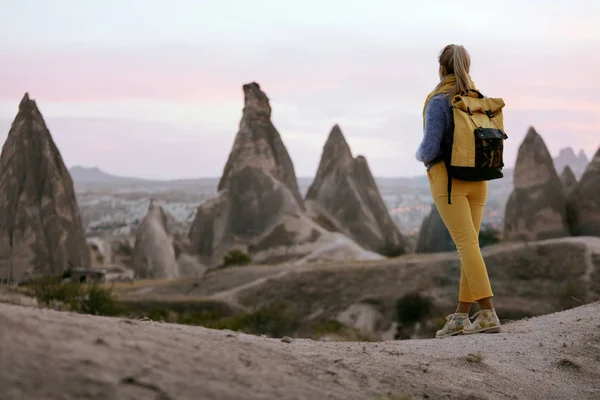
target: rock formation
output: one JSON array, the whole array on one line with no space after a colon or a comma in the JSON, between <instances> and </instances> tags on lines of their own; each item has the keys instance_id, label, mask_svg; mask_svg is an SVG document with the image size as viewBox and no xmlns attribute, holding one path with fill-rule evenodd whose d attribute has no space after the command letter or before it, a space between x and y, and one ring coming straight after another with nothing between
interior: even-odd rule
<instances>
[{"instance_id":1,"label":"rock formation","mask_svg":"<svg viewBox=\"0 0 600 400\"><path fill-rule=\"evenodd\" d=\"M300 208L304 208L297 181L292 161L286 149L278 132L271 121L271 109L268 97L260 89L258 83L251 83L243 86L245 101L242 120L222 176L218 186L219 191L228 188L231 176L242 169L248 167L252 167L270 174L277 180L281 182L289 189L296 200Z\"/></svg>"},{"instance_id":2,"label":"rock formation","mask_svg":"<svg viewBox=\"0 0 600 400\"><path fill-rule=\"evenodd\" d=\"M568 195L567 212L569 226L573 235L581 236L583 235L600 236L600 149L599 149L580 180Z\"/></svg>"},{"instance_id":3,"label":"rock formation","mask_svg":"<svg viewBox=\"0 0 600 400\"><path fill-rule=\"evenodd\" d=\"M35 101L26 94L19 105L18 113L10 129L0 157L0 243L0 280L22 281L32 277L63 273L68 267L90 267L90 254L85 238L72 180Z\"/></svg>"},{"instance_id":4,"label":"rock formation","mask_svg":"<svg viewBox=\"0 0 600 400\"><path fill-rule=\"evenodd\" d=\"M529 241L561 237L570 235L566 220L566 198L560 179L554 167L552 158L541 136L531 127L519 149L514 174L514 189L509 198L506 207L504 225L504 239L508 241Z\"/></svg>"},{"instance_id":5,"label":"rock formation","mask_svg":"<svg viewBox=\"0 0 600 400\"><path fill-rule=\"evenodd\" d=\"M245 97L245 106L239 130L220 182L218 195L202 204L199 208L189 233L190 247L192 252L199 255L203 264L213 267L220 265L225 255L232 249L238 249L250 254L254 262L271 263L295 260L307 261L334 258L373 258L377 255L366 251L343 235L330 233L306 216L304 203L300 195L293 165L279 134L270 120L271 110L268 99L255 82L243 86Z\"/></svg>"},{"instance_id":6,"label":"rock formation","mask_svg":"<svg viewBox=\"0 0 600 400\"><path fill-rule=\"evenodd\" d=\"M335 124L324 146L323 152L316 176L306 195L305 203L307 208L314 216L317 221L325 221L326 225L344 234L366 249L385 255L403 253L405 248L405 242L398 228L389 213L370 170L366 159L362 155L354 158L339 126Z\"/></svg>"},{"instance_id":7,"label":"rock formation","mask_svg":"<svg viewBox=\"0 0 600 400\"><path fill-rule=\"evenodd\" d=\"M147 278L151 279L174 278L179 275L176 260L172 239L167 226L167 218L162 207L153 201L151 201L148 210L148 212L138 228L133 253L133 261L136 278Z\"/></svg>"},{"instance_id":8,"label":"rock formation","mask_svg":"<svg viewBox=\"0 0 600 400\"><path fill-rule=\"evenodd\" d=\"M454 251L456 248L452 239L435 205L433 205L430 214L424 219L419 232L419 235L415 251L417 253L432 253Z\"/></svg>"},{"instance_id":9,"label":"rock formation","mask_svg":"<svg viewBox=\"0 0 600 400\"><path fill-rule=\"evenodd\" d=\"M577 156L574 151L570 146L565 148L561 149L558 155L554 160L554 163L556 171L563 171L566 166L570 167L574 175L578 178L580 178L587 167L589 162L588 158L582 148Z\"/></svg>"},{"instance_id":10,"label":"rock formation","mask_svg":"<svg viewBox=\"0 0 600 400\"><path fill-rule=\"evenodd\" d=\"M568 195L573 188L577 185L577 179L573 172L571 168L567 165L568 166L565 166L562 172L560 177L565 193Z\"/></svg>"}]
</instances>

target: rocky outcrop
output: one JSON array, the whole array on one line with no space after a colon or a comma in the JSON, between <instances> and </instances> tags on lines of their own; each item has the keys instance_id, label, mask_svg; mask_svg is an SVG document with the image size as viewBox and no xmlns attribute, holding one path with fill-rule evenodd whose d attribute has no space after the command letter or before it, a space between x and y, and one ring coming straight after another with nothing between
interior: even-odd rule
<instances>
[{"instance_id":1,"label":"rocky outcrop","mask_svg":"<svg viewBox=\"0 0 600 400\"><path fill-rule=\"evenodd\" d=\"M430 213L424 220L421 226L415 250L416 253L433 253L453 251L457 249L435 205L433 205Z\"/></svg>"},{"instance_id":2,"label":"rocky outcrop","mask_svg":"<svg viewBox=\"0 0 600 400\"><path fill-rule=\"evenodd\" d=\"M90 254L85 238L72 180L35 101L26 94L19 105L18 113L11 127L0 158L0 280L10 280L21 281L32 277L63 273L69 267L90 267Z\"/></svg>"},{"instance_id":3,"label":"rocky outcrop","mask_svg":"<svg viewBox=\"0 0 600 400\"><path fill-rule=\"evenodd\" d=\"M568 166L565 166L560 176L560 179L564 189L565 193L568 195L573 188L577 185L577 179L573 172L571 168L567 165Z\"/></svg>"},{"instance_id":4,"label":"rocky outcrop","mask_svg":"<svg viewBox=\"0 0 600 400\"><path fill-rule=\"evenodd\" d=\"M397 226L390 215L371 172L366 159L362 155L354 158L339 126L335 124L324 146L323 152L316 176L314 181L307 191L305 202L307 208L317 221L325 221L325 226L330 227L344 234L366 249L385 255L402 253L405 249L405 242Z\"/></svg>"},{"instance_id":5,"label":"rocky outcrop","mask_svg":"<svg viewBox=\"0 0 600 400\"><path fill-rule=\"evenodd\" d=\"M265 263L275 263L287 261L309 261L343 257L376 258L375 254L366 251L343 235L329 232L306 216L304 203L300 196L293 166L279 134L270 121L271 110L268 99L256 83L244 85L245 105L240 128L220 182L218 195L202 204L198 210L188 236L191 252L200 256L203 264L213 267L221 264L225 255L234 248L250 254L254 262Z\"/></svg>"},{"instance_id":6,"label":"rocky outcrop","mask_svg":"<svg viewBox=\"0 0 600 400\"><path fill-rule=\"evenodd\" d=\"M581 236L583 235L600 236L600 148L590 163L587 168L581 179L568 195L567 212L569 226L573 235Z\"/></svg>"},{"instance_id":7,"label":"rocky outcrop","mask_svg":"<svg viewBox=\"0 0 600 400\"><path fill-rule=\"evenodd\" d=\"M532 127L528 132L519 149L514 174L514 189L509 198L506 207L504 223L504 239L510 241L528 241L562 237L570 235L566 219L566 201L564 189L554 166L552 158L542 138Z\"/></svg>"},{"instance_id":8,"label":"rocky outcrop","mask_svg":"<svg viewBox=\"0 0 600 400\"><path fill-rule=\"evenodd\" d=\"M581 177L587 167L589 162L588 158L582 148L577 156L574 151L570 146L565 148L561 149L557 157L554 159L554 163L556 171L563 171L565 167L569 166L573 173L577 178Z\"/></svg>"},{"instance_id":9,"label":"rocky outcrop","mask_svg":"<svg viewBox=\"0 0 600 400\"><path fill-rule=\"evenodd\" d=\"M136 278L146 278L153 279L174 278L179 276L172 238L167 227L167 218L164 211L161 206L153 201L151 201L148 210L148 212L138 228L133 251L133 261Z\"/></svg>"},{"instance_id":10,"label":"rocky outcrop","mask_svg":"<svg viewBox=\"0 0 600 400\"><path fill-rule=\"evenodd\" d=\"M246 287L236 293L237 300L243 305L249 307L264 306L274 302L292 304L300 319L326 321L337 317L349 307L365 299L383 315L382 320L378 322L379 330L397 320L398 299L416 292L423 300L431 304L431 317L435 319L444 312L454 308L460 277L460 261L456 253L439 254L402 257L384 262L333 264L321 265L317 268L307 268L287 274L273 275L256 285L245 284L235 280L237 287ZM507 243L483 248L482 253L485 260L494 292L497 309L501 318L516 319L549 313L580 305L576 299L586 303L600 300L600 238L577 238L570 237L527 243ZM436 331L433 326L426 336L431 338ZM234 276L228 275L222 279L234 280ZM416 310L420 303L413 303Z\"/></svg>"},{"instance_id":11,"label":"rocky outcrop","mask_svg":"<svg viewBox=\"0 0 600 400\"><path fill-rule=\"evenodd\" d=\"M268 98L257 83L251 83L243 86L245 101L242 117L232 150L225 166L224 171L218 186L219 191L227 189L232 175L247 167L252 167L270 174L277 180L283 183L290 191L300 208L304 208L298 185L296 176L292 161L278 132L271 121L271 108Z\"/></svg>"}]
</instances>

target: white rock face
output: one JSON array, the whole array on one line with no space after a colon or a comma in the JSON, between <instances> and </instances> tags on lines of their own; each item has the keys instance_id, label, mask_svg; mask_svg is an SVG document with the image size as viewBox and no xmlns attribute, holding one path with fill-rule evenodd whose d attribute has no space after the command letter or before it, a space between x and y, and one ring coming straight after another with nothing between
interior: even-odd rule
<instances>
[{"instance_id":1,"label":"white rock face","mask_svg":"<svg viewBox=\"0 0 600 400\"><path fill-rule=\"evenodd\" d=\"M373 305L359 303L352 305L337 316L338 321L346 325L367 333L375 333L377 330L377 325L383 318L381 314Z\"/></svg>"}]
</instances>

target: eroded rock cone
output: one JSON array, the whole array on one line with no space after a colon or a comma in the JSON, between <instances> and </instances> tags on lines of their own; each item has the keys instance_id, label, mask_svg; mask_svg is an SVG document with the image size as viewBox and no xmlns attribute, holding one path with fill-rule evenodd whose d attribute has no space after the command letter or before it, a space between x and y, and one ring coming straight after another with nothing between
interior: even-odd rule
<instances>
[{"instance_id":1,"label":"eroded rock cone","mask_svg":"<svg viewBox=\"0 0 600 400\"><path fill-rule=\"evenodd\" d=\"M0 157L0 243L0 280L22 281L33 277L60 274L70 267L90 267L90 254L86 241L71 177L54 142L35 101L26 94L19 105L19 110L9 132Z\"/></svg>"},{"instance_id":2,"label":"eroded rock cone","mask_svg":"<svg viewBox=\"0 0 600 400\"><path fill-rule=\"evenodd\" d=\"M137 230L133 254L133 261L136 278L161 279L175 278L179 275L176 260L173 241L167 226L167 218L163 209L160 205L153 201L151 201L146 215Z\"/></svg>"},{"instance_id":3,"label":"eroded rock cone","mask_svg":"<svg viewBox=\"0 0 600 400\"><path fill-rule=\"evenodd\" d=\"M456 248L452 239L435 205L433 205L430 214L424 219L420 229L419 235L415 251L417 253L432 253L454 251Z\"/></svg>"},{"instance_id":4,"label":"eroded rock cone","mask_svg":"<svg viewBox=\"0 0 600 400\"><path fill-rule=\"evenodd\" d=\"M301 208L305 208L298 188L297 179L292 161L286 148L278 132L271 121L271 108L268 98L257 83L243 85L245 101L242 117L232 150L225 166L224 171L218 186L218 190L228 189L231 176L245 167L253 167L268 173L288 187Z\"/></svg>"},{"instance_id":5,"label":"eroded rock cone","mask_svg":"<svg viewBox=\"0 0 600 400\"><path fill-rule=\"evenodd\" d=\"M314 181L308 190L305 201L307 208L314 214L317 221L324 221L326 226L330 226L346 235L366 249L385 255L399 254L404 252L405 242L396 224L392 219L382 198L377 185L371 173L366 159L362 155L354 158L339 126L335 124L325 145L317 173Z\"/></svg>"},{"instance_id":6,"label":"eroded rock cone","mask_svg":"<svg viewBox=\"0 0 600 400\"><path fill-rule=\"evenodd\" d=\"M600 236L600 148L596 153L579 182L575 186L568 195L567 211L569 226L573 235L582 236Z\"/></svg>"},{"instance_id":7,"label":"eroded rock cone","mask_svg":"<svg viewBox=\"0 0 600 400\"><path fill-rule=\"evenodd\" d=\"M269 173L257 168L247 166L230 176L228 189L219 193L217 197L202 204L199 208L189 236L192 248L199 254L218 262L229 250L237 245L250 246L247 251L256 252L272 247L292 246L300 239L299 232L294 232L298 227L285 228L284 217L301 217L302 212L291 190ZM267 234L276 231L271 235Z\"/></svg>"},{"instance_id":8,"label":"eroded rock cone","mask_svg":"<svg viewBox=\"0 0 600 400\"><path fill-rule=\"evenodd\" d=\"M567 165L568 166L565 166L561 174L560 179L566 194L568 195L573 188L577 185L577 179L571 168Z\"/></svg>"},{"instance_id":9,"label":"eroded rock cone","mask_svg":"<svg viewBox=\"0 0 600 400\"><path fill-rule=\"evenodd\" d=\"M508 200L506 207L504 225L504 238L508 241L529 241L562 237L570 235L566 220L566 196L559 177L555 169L552 158L542 138L532 126L528 132L519 149L514 172L514 188Z\"/></svg>"}]
</instances>

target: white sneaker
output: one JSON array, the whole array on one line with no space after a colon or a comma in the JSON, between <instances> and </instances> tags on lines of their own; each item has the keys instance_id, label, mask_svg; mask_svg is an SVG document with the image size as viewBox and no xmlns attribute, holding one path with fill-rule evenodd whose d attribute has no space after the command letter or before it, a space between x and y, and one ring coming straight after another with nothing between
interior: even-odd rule
<instances>
[{"instance_id":1,"label":"white sneaker","mask_svg":"<svg viewBox=\"0 0 600 400\"><path fill-rule=\"evenodd\" d=\"M471 324L468 313L454 313L446 317L446 323L442 329L436 332L436 338L443 338L461 334L463 330L470 326Z\"/></svg>"},{"instance_id":2,"label":"white sneaker","mask_svg":"<svg viewBox=\"0 0 600 400\"><path fill-rule=\"evenodd\" d=\"M498 317L494 309L483 309L474 314L475 319L469 326L464 328L463 333L466 334L471 334L483 332L488 333L499 333L501 330L501 325Z\"/></svg>"}]
</instances>

